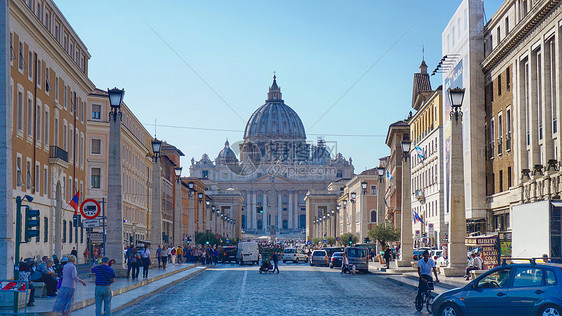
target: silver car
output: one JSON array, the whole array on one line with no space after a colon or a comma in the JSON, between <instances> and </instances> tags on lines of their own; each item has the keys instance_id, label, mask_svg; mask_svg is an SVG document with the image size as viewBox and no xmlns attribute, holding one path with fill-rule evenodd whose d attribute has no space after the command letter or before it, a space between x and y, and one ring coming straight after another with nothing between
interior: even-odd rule
<instances>
[{"instance_id":1,"label":"silver car","mask_svg":"<svg viewBox=\"0 0 562 316\"><path fill-rule=\"evenodd\" d=\"M312 266L317 265L328 266L329 264L327 253L325 250L314 250L311 255L310 261L310 265Z\"/></svg>"},{"instance_id":2,"label":"silver car","mask_svg":"<svg viewBox=\"0 0 562 316\"><path fill-rule=\"evenodd\" d=\"M433 316L476 315L510 316L515 315L537 315L541 316L554 315L561 315L562 311L562 265L553 263L537 264L532 262L528 264L510 264L497 267L483 274L463 287L447 291L439 295L433 300Z\"/></svg>"}]
</instances>

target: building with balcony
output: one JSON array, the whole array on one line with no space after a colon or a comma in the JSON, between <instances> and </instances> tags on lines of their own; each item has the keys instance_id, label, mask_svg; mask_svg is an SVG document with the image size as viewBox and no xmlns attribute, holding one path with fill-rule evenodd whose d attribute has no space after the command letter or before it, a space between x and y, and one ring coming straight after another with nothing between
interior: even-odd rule
<instances>
[{"instance_id":1,"label":"building with balcony","mask_svg":"<svg viewBox=\"0 0 562 316\"><path fill-rule=\"evenodd\" d=\"M86 47L53 1L14 0L3 2L0 8L4 23L1 48L5 53L3 62L10 68L0 71L7 76L0 80L7 102L4 107L9 114L7 122L3 122L1 126L9 126L1 140L8 152L3 152L6 165L1 168L6 171L6 177L0 182L2 186L2 213L0 250L3 258L13 258L13 247L16 197L26 195L33 197L33 202L25 204L40 211L39 235L21 246L21 258L69 254L74 246L82 253L86 242L85 230L73 226L74 209L68 203L78 191L82 200L85 194L86 174L85 148L86 130L86 105L88 95L95 87L88 77L88 63L90 56ZM12 273L14 261L9 261L0 274L7 276ZM83 261L83 256L79 256L79 262Z\"/></svg>"}]
</instances>

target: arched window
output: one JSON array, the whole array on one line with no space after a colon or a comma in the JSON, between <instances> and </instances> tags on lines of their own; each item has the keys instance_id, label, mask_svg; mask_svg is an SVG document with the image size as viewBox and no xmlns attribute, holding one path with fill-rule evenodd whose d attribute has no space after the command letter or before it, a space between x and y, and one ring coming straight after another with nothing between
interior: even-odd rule
<instances>
[{"instance_id":1,"label":"arched window","mask_svg":"<svg viewBox=\"0 0 562 316\"><path fill-rule=\"evenodd\" d=\"M258 220L257 223L257 229L260 230L263 228L263 224L262 220Z\"/></svg>"},{"instance_id":2,"label":"arched window","mask_svg":"<svg viewBox=\"0 0 562 316\"><path fill-rule=\"evenodd\" d=\"M288 222L287 220L283 220L282 224L282 228L284 229L288 229Z\"/></svg>"},{"instance_id":3,"label":"arched window","mask_svg":"<svg viewBox=\"0 0 562 316\"><path fill-rule=\"evenodd\" d=\"M372 210L371 213L370 220L372 223L377 222L377 212L376 210Z\"/></svg>"}]
</instances>

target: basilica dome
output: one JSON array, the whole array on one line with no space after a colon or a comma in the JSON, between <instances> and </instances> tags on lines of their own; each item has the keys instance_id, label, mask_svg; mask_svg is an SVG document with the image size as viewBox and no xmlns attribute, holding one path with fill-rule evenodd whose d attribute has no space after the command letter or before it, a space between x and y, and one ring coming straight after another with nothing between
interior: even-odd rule
<instances>
[{"instance_id":1,"label":"basilica dome","mask_svg":"<svg viewBox=\"0 0 562 316\"><path fill-rule=\"evenodd\" d=\"M258 108L251 116L245 128L244 139L255 141L264 140L300 140L304 141L306 138L305 130L301 120L295 111L284 103L280 89L276 82L276 77L274 76L273 84L269 89L268 98L265 104Z\"/></svg>"},{"instance_id":2,"label":"basilica dome","mask_svg":"<svg viewBox=\"0 0 562 316\"><path fill-rule=\"evenodd\" d=\"M228 140L225 143L225 147L220 151L215 161L217 163L227 164L230 163L238 162L238 160L235 153L234 152L230 147Z\"/></svg>"}]
</instances>

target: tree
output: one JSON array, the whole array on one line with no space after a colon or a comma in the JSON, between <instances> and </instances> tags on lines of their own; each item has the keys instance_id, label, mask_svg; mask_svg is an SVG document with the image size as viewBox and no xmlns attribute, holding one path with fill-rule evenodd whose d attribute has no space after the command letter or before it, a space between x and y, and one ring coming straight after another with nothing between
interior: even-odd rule
<instances>
[{"instance_id":1,"label":"tree","mask_svg":"<svg viewBox=\"0 0 562 316\"><path fill-rule=\"evenodd\" d=\"M332 246L336 244L336 238L334 237L327 237L326 239L327 241L327 245L328 243L331 247Z\"/></svg>"},{"instance_id":2,"label":"tree","mask_svg":"<svg viewBox=\"0 0 562 316\"><path fill-rule=\"evenodd\" d=\"M376 240L380 243L383 248L390 242L398 241L400 237L400 231L394 228L391 222L387 220L387 221L375 225L375 226L370 232L369 230L369 235L372 240Z\"/></svg>"},{"instance_id":3,"label":"tree","mask_svg":"<svg viewBox=\"0 0 562 316\"><path fill-rule=\"evenodd\" d=\"M311 244L314 245L320 244L322 241L322 239L317 237L311 239Z\"/></svg>"},{"instance_id":4,"label":"tree","mask_svg":"<svg viewBox=\"0 0 562 316\"><path fill-rule=\"evenodd\" d=\"M340 236L340 241L341 245L346 246L352 244L356 244L359 240L359 238L355 235L351 233L345 233Z\"/></svg>"}]
</instances>

